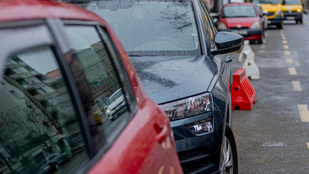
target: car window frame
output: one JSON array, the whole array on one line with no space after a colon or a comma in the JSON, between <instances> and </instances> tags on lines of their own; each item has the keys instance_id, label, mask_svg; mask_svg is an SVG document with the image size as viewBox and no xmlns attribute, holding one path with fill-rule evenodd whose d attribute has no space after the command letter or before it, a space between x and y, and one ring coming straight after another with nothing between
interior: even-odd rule
<instances>
[{"instance_id":1,"label":"car window frame","mask_svg":"<svg viewBox=\"0 0 309 174\"><path fill-rule=\"evenodd\" d=\"M33 27L32 33L25 31L19 31L21 32L25 32L21 35L29 35L33 33L37 27L42 27L47 30L49 35L45 38L40 38L40 41L35 42L31 39L27 40L24 40L22 44L17 49L16 46L17 45L9 46L9 50L7 50L1 53L0 52L0 56L6 58L0 62L0 71L3 72L5 68L5 63L1 63L7 61L10 55L23 50L41 47L46 46L50 47L54 54L55 58L60 70L71 100L79 127L79 129L82 135L85 148L85 151L87 155L87 161L81 163L80 166L75 169L75 171L77 170L86 163L91 160L91 150L93 147L91 143L93 141L88 139L91 138L85 134L88 130L90 134L90 129L84 126L88 123L82 120L82 115L86 113L83 110L82 106L76 86L73 82L73 77L69 75L67 71L68 71L69 67L64 61L64 55L61 50L63 48L60 48L54 33L53 30L56 29L54 20L47 20L38 20L20 21L4 23L0 24L0 29L19 29L24 30L28 27ZM16 39L17 36L13 36L9 38L12 40ZM39 31L34 32L37 34ZM2 81L2 75L0 79Z\"/></svg>"},{"instance_id":2,"label":"car window frame","mask_svg":"<svg viewBox=\"0 0 309 174\"><path fill-rule=\"evenodd\" d=\"M206 55L209 56L211 55L210 50L211 52L211 47L210 47L208 42L206 38L208 38L208 35L207 37L205 31L204 33L203 17L201 13L200 7L198 3L199 0L192 0L192 4L194 12L194 14L196 19L196 23L198 31L199 38L200 42L200 47L202 55Z\"/></svg>"},{"instance_id":3,"label":"car window frame","mask_svg":"<svg viewBox=\"0 0 309 174\"><path fill-rule=\"evenodd\" d=\"M110 148L120 135L122 132L134 117L137 113L138 107L135 95L128 75L117 48L113 40L110 36L110 34L102 23L93 21L69 20L62 20L63 26L61 27L70 26L93 26L96 30L102 42L107 49L108 53L110 56L110 60L117 76L117 78L121 86L122 91L125 95L129 95L130 100L128 101L127 97L125 97L129 111L128 115L123 119L114 131L111 137L105 137L105 144L101 147L99 151L96 152L91 156L89 161L82 168L82 166L76 170L76 173L86 173L91 170L91 169L104 155ZM62 37L58 40L62 42L66 43L70 41L66 37ZM123 79L119 79L119 74L123 74ZM115 61L119 63L119 68L115 65ZM110 42L110 45L106 44L106 41ZM106 37L104 36L103 32L106 32ZM73 76L70 71L70 75L73 79ZM127 92L125 92L123 88L126 88ZM62 31L64 32L64 27Z\"/></svg>"},{"instance_id":4,"label":"car window frame","mask_svg":"<svg viewBox=\"0 0 309 174\"><path fill-rule=\"evenodd\" d=\"M39 43L35 43L31 40L25 40L21 47L17 48L10 46L12 49L6 51L1 54L6 57L10 55L22 50L44 46L49 46L55 55L55 57L60 69L71 99L79 126L83 139L87 156L87 161L81 163L74 173L83 173L87 172L104 156L105 152L109 149L137 112L138 108L137 101L126 70L121 58L115 45L104 25L98 22L87 21L51 19L46 20L38 20L20 21L4 23L0 24L0 29L15 28L21 28L34 26L42 26L47 29L49 35L48 37L49 41L40 40ZM94 146L93 141L88 124L88 121L81 118L86 118L83 106L70 69L66 61L65 57L70 55L68 46L69 40L65 36L63 27L68 24L71 25L89 25L94 26L104 44L108 48L108 52L114 52L114 56L111 56L111 60L119 81L122 87L126 86L127 90L126 94L130 95L130 100L128 105L129 113L124 119L115 131L116 133L108 139L104 145L98 152L94 152ZM110 47L106 45L100 30L105 30L107 37L110 43ZM5 64L0 64L0 70L4 71ZM118 61L120 69L115 67L115 61ZM123 79L119 79L119 70L123 75ZM5 58L1 63L8 61ZM6 52L10 52L6 56ZM13 36L11 39L15 39ZM127 98L125 97L127 102Z\"/></svg>"}]
</instances>

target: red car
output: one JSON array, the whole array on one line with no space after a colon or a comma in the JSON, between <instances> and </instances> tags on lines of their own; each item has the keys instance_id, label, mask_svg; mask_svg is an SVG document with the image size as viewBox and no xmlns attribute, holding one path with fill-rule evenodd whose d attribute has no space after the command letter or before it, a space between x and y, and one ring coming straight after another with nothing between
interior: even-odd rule
<instances>
[{"instance_id":1,"label":"red car","mask_svg":"<svg viewBox=\"0 0 309 174\"><path fill-rule=\"evenodd\" d=\"M226 4L221 10L217 25L217 29L220 31L230 31L244 36L244 40L252 40L257 41L262 44L265 37L264 34L264 29L262 19L258 10L254 4L250 3L232 3L230 4Z\"/></svg>"},{"instance_id":2,"label":"red car","mask_svg":"<svg viewBox=\"0 0 309 174\"><path fill-rule=\"evenodd\" d=\"M108 24L98 16L79 7L59 2L26 0L9 0L0 2L0 83L0 173L21 173L25 174L54 173L102 173L106 174L111 173L182 173L169 120L164 113L145 93L135 70L123 47ZM58 158L50 159L54 154L65 154L65 159ZM112 97L114 106L109 107L109 101ZM109 119L108 114L113 111L113 119Z\"/></svg>"}]
</instances>

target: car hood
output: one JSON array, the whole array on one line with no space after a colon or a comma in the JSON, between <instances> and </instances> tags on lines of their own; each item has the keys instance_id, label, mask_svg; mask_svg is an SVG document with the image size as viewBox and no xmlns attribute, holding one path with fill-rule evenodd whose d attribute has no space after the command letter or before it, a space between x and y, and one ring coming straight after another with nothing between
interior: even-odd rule
<instances>
[{"instance_id":1,"label":"car hood","mask_svg":"<svg viewBox=\"0 0 309 174\"><path fill-rule=\"evenodd\" d=\"M247 27L251 28L252 24L255 22L259 21L259 17L245 17L247 18L241 17L243 18L221 18L220 21L221 22L226 24L227 26L227 28L234 27L238 27L239 24L240 26L239 28L243 27Z\"/></svg>"},{"instance_id":2,"label":"car hood","mask_svg":"<svg viewBox=\"0 0 309 174\"><path fill-rule=\"evenodd\" d=\"M263 10L266 10L270 12L276 12L277 10L281 10L281 5L279 4L261 4Z\"/></svg>"},{"instance_id":3,"label":"car hood","mask_svg":"<svg viewBox=\"0 0 309 174\"><path fill-rule=\"evenodd\" d=\"M217 67L215 63L211 57L205 56L177 56L173 57L157 56L144 56L142 57L130 57L133 64L147 93L156 103L160 104L175 100L184 98L199 94L207 91L214 77L217 73Z\"/></svg>"}]
</instances>

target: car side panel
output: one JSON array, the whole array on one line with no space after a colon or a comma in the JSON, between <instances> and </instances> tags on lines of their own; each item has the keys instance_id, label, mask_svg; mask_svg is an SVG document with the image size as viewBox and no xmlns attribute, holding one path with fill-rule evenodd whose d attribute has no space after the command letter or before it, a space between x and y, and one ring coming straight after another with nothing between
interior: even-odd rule
<instances>
[{"instance_id":1,"label":"car side panel","mask_svg":"<svg viewBox=\"0 0 309 174\"><path fill-rule=\"evenodd\" d=\"M153 101L148 98L125 129L112 146L98 162L89 172L90 174L105 173L178 173L183 173L177 156L170 125L169 126L169 121L165 115ZM164 129L169 130L166 137L160 144L157 138L160 133L156 131L156 126L159 126Z\"/></svg>"}]
</instances>

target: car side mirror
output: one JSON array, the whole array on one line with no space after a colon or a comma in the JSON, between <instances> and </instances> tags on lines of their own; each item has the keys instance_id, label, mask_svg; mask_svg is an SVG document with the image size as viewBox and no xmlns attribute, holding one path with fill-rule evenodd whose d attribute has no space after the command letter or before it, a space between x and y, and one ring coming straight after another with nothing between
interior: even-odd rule
<instances>
[{"instance_id":1,"label":"car side mirror","mask_svg":"<svg viewBox=\"0 0 309 174\"><path fill-rule=\"evenodd\" d=\"M263 15L267 16L268 15L268 11L267 10L263 10L262 13Z\"/></svg>"},{"instance_id":2,"label":"car side mirror","mask_svg":"<svg viewBox=\"0 0 309 174\"><path fill-rule=\"evenodd\" d=\"M282 1L282 5L285 5L286 3L286 1L284 0Z\"/></svg>"},{"instance_id":3,"label":"car side mirror","mask_svg":"<svg viewBox=\"0 0 309 174\"><path fill-rule=\"evenodd\" d=\"M217 49L210 50L212 55L223 54L239 50L241 48L243 41L243 36L240 35L235 33L223 31L219 31L215 36L215 43L217 47Z\"/></svg>"}]
</instances>

